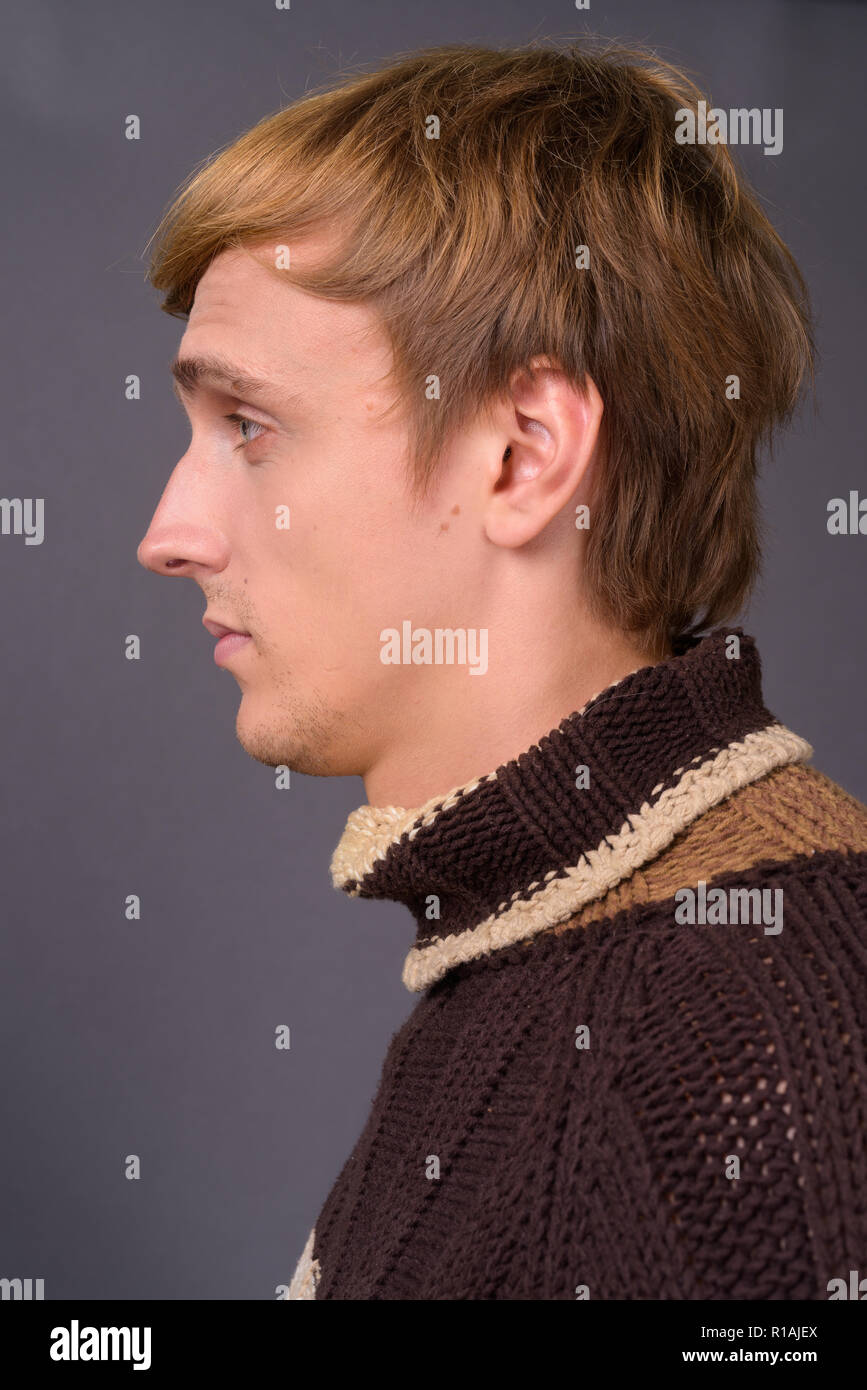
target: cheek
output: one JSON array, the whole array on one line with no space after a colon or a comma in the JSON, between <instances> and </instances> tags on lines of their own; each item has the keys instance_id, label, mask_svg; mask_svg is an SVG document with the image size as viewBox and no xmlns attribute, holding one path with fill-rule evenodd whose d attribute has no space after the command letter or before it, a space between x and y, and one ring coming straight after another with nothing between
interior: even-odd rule
<instances>
[{"instance_id":1,"label":"cheek","mask_svg":"<svg viewBox=\"0 0 867 1390\"><path fill-rule=\"evenodd\" d=\"M293 459L294 478L288 479L276 470L253 501L257 521L247 529L244 551L251 578L248 590L254 604L266 590L271 612L291 612L296 631L318 621L323 641L340 632L351 643L353 622L372 632L429 607L448 578L442 571L444 555L455 548L449 527L442 529L441 508L413 514L386 448L374 454L355 448L353 469L326 466L322 459L346 458L346 440L335 440L313 459Z\"/></svg>"}]
</instances>

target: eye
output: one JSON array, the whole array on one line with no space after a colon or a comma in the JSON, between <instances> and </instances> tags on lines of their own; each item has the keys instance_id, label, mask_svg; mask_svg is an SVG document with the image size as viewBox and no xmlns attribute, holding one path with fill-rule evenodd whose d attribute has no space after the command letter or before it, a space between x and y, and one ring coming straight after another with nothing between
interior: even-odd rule
<instances>
[{"instance_id":1,"label":"eye","mask_svg":"<svg viewBox=\"0 0 867 1390\"><path fill-rule=\"evenodd\" d=\"M240 442L234 446L236 450L246 448L262 435L267 429L258 422L237 412L228 413L224 418L238 427L242 430L242 437ZM246 426L260 433L254 433L251 438L249 432L245 437L243 431Z\"/></svg>"}]
</instances>

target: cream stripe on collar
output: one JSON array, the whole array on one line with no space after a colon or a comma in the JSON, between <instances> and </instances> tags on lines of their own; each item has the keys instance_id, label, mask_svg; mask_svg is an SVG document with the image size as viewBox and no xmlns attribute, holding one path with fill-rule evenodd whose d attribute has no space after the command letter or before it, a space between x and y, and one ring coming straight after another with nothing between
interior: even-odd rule
<instances>
[{"instance_id":1,"label":"cream stripe on collar","mask_svg":"<svg viewBox=\"0 0 867 1390\"><path fill-rule=\"evenodd\" d=\"M484 782L497 780L496 771L454 790L447 795L432 798L422 806L415 808L363 806L351 813L331 861L332 880L335 888L342 888L349 882L360 882L401 838L409 830L411 840L419 830L432 824L441 813L451 808ZM349 896L357 896L357 890L347 890Z\"/></svg>"},{"instance_id":2,"label":"cream stripe on collar","mask_svg":"<svg viewBox=\"0 0 867 1390\"><path fill-rule=\"evenodd\" d=\"M430 986L455 965L479 958L499 948L517 943L566 920L589 901L599 897L666 848L692 821L735 791L783 765L808 760L814 754L810 744L777 722L726 746L714 756L684 771L676 784L663 791L654 804L645 803L637 812L629 816L619 832L606 837L597 849L589 851L576 866L549 873L533 895L515 894L511 904L471 929L412 949L406 958L402 979L407 988L416 993ZM382 854L371 850L371 863Z\"/></svg>"}]
</instances>

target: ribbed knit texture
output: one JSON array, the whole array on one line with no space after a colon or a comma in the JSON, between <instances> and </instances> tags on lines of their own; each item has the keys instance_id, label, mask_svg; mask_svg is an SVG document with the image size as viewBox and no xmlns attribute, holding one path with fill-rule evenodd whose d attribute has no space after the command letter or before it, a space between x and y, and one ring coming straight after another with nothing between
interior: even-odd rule
<instances>
[{"instance_id":1,"label":"ribbed knit texture","mask_svg":"<svg viewBox=\"0 0 867 1390\"><path fill-rule=\"evenodd\" d=\"M416 918L416 937L403 977L423 997L390 1044L368 1121L323 1207L295 1272L290 1299L827 1299L829 1281L867 1267L867 809L805 763L812 750L764 708L755 643L736 630L741 655L730 657L732 633L715 632L664 664L641 669L601 694L519 758L415 810L363 807L350 818L332 864L335 883L347 892L404 901ZM781 931L760 920L678 923L676 894L700 883L727 890L769 889L783 908ZM578 767L588 768L589 786L575 787Z\"/></svg>"}]
</instances>

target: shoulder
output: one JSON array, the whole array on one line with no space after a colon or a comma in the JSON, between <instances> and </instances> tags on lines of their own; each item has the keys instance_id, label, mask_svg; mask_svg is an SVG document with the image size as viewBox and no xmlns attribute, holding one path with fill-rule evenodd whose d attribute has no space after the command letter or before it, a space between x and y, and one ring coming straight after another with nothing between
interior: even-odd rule
<instances>
[{"instance_id":1,"label":"shoulder","mask_svg":"<svg viewBox=\"0 0 867 1390\"><path fill-rule=\"evenodd\" d=\"M782 898L777 925L733 919L675 922L672 902L643 902L586 930L604 959L594 979L599 988L586 998L590 1014L586 1055L576 1052L570 1064L558 1157L558 1189L585 1248L619 1247L633 1261L632 1292L613 1282L602 1297L825 1298L828 1282L863 1264L867 1237L867 954L867 877L864 852L816 848L709 880L727 895L750 886ZM817 783L818 797L836 793Z\"/></svg>"}]
</instances>

